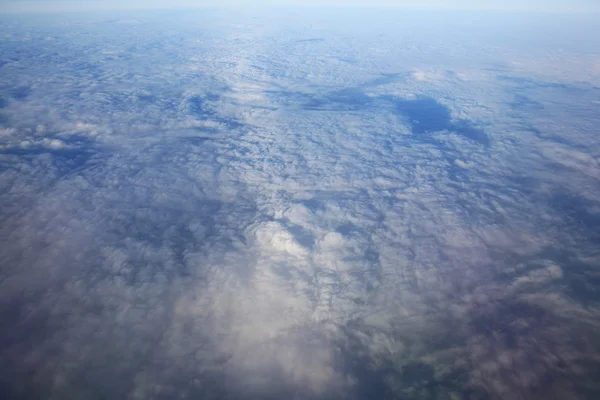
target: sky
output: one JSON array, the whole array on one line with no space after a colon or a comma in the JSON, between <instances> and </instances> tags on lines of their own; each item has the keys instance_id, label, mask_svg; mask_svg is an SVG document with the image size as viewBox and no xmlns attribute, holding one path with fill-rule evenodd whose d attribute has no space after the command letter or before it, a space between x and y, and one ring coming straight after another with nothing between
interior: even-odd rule
<instances>
[{"instance_id":1,"label":"sky","mask_svg":"<svg viewBox=\"0 0 600 400\"><path fill-rule=\"evenodd\" d=\"M531 0L527 1L511 0L390 0L377 0L373 1L361 0L260 0L253 1L243 0L143 0L84 0L80 1L68 0L0 0L0 12L42 12L65 11L81 11L121 9L183 8L198 7L230 7L239 8L301 6L317 7L332 6L412 8L429 9L463 9L486 10L525 11L560 12L600 12L600 2L593 0Z\"/></svg>"}]
</instances>

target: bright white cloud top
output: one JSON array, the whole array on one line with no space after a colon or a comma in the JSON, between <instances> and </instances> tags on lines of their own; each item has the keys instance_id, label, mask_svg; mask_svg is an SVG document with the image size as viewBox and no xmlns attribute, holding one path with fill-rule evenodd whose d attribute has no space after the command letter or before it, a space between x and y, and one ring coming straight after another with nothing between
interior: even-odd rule
<instances>
[{"instance_id":1,"label":"bright white cloud top","mask_svg":"<svg viewBox=\"0 0 600 400\"><path fill-rule=\"evenodd\" d=\"M117 399L503 399L598 398L597 372L600 367L600 166L600 34L594 16L475 13L313 9L293 11L139 11L92 15L1 17L0 96L0 371L0 398Z\"/></svg>"}]
</instances>

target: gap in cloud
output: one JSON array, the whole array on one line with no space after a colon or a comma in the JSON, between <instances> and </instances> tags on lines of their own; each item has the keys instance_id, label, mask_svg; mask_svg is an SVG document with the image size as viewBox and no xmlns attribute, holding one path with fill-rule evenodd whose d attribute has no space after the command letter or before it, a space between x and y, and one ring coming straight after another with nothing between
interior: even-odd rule
<instances>
[{"instance_id":1,"label":"gap in cloud","mask_svg":"<svg viewBox=\"0 0 600 400\"><path fill-rule=\"evenodd\" d=\"M437 132L447 131L455 133L486 147L490 145L490 140L487 134L481 129L474 126L470 121L463 119L453 120L450 109L433 98L425 96L420 96L415 99L410 100L400 99L393 96L381 96L392 103L399 114L406 119L413 133L419 135L429 134Z\"/></svg>"},{"instance_id":2,"label":"gap in cloud","mask_svg":"<svg viewBox=\"0 0 600 400\"><path fill-rule=\"evenodd\" d=\"M411 127L413 133L418 134L423 134L436 132L440 131L449 130L451 126L451 112L447 107L430 97L418 97L413 100L405 100L387 97L394 104L396 109L399 114L406 117L407 121Z\"/></svg>"}]
</instances>

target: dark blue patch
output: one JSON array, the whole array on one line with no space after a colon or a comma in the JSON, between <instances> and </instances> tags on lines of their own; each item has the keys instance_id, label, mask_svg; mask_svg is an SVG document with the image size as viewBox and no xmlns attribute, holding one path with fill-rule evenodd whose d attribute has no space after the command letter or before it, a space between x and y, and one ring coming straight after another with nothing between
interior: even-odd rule
<instances>
[{"instance_id":1,"label":"dark blue patch","mask_svg":"<svg viewBox=\"0 0 600 400\"><path fill-rule=\"evenodd\" d=\"M23 86L17 86L19 87L14 87L8 88L5 92L8 96L10 98L17 100L23 100L27 98L31 93L31 89L29 87Z\"/></svg>"},{"instance_id":2,"label":"dark blue patch","mask_svg":"<svg viewBox=\"0 0 600 400\"><path fill-rule=\"evenodd\" d=\"M344 236L349 236L354 233L358 231L359 231L358 227L354 224L350 222L339 225L335 230Z\"/></svg>"},{"instance_id":3,"label":"dark blue patch","mask_svg":"<svg viewBox=\"0 0 600 400\"><path fill-rule=\"evenodd\" d=\"M404 100L392 97L385 97L389 100L393 102L397 112L406 118L410 126L413 133L418 134L423 134L446 130L449 130L451 126L451 114L449 109L444 105L429 97L421 97L414 100Z\"/></svg>"},{"instance_id":4,"label":"dark blue patch","mask_svg":"<svg viewBox=\"0 0 600 400\"><path fill-rule=\"evenodd\" d=\"M458 134L467 138L471 140L479 143L485 146L490 146L490 140L487 134L482 130L472 125L470 121L464 120L460 120L450 125L450 129Z\"/></svg>"},{"instance_id":5,"label":"dark blue patch","mask_svg":"<svg viewBox=\"0 0 600 400\"><path fill-rule=\"evenodd\" d=\"M468 120L459 120L453 122L449 108L429 97L422 97L412 100L405 100L396 98L392 96L383 96L382 98L392 102L397 112L407 120L414 134L426 134L435 132L446 131L453 132L485 146L490 146L490 140L487 134L483 130L476 127Z\"/></svg>"},{"instance_id":6,"label":"dark blue patch","mask_svg":"<svg viewBox=\"0 0 600 400\"><path fill-rule=\"evenodd\" d=\"M407 120L414 134L425 134L442 131L450 131L485 146L490 146L490 140L485 131L477 127L467 120L452 121L452 117L449 108L430 97L423 96L413 100L406 100L391 96L369 97L359 86L335 91L319 96L312 97L306 93L279 91L265 91L270 97L292 103L301 103L303 109L314 111L337 111L342 112L349 111L368 110L381 105L381 101L391 103L397 113ZM364 84L363 87L381 84L398 79L399 74L389 74L381 78Z\"/></svg>"},{"instance_id":7,"label":"dark blue patch","mask_svg":"<svg viewBox=\"0 0 600 400\"><path fill-rule=\"evenodd\" d=\"M311 231L304 228L295 224L287 223L286 226L288 230L293 236L294 238L299 244L308 249L313 249L315 240Z\"/></svg>"}]
</instances>

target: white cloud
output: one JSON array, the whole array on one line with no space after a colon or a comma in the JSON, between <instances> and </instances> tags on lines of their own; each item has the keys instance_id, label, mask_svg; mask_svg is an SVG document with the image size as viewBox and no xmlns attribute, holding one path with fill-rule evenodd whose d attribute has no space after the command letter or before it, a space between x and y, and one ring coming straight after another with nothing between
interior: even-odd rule
<instances>
[{"instance_id":1,"label":"white cloud","mask_svg":"<svg viewBox=\"0 0 600 400\"><path fill-rule=\"evenodd\" d=\"M371 26L316 21L309 29L301 16L279 20L267 14L251 21L242 16L146 16L140 25L79 22L59 28L29 26L10 32L6 57L25 58L17 67L3 65L2 88L11 88L17 78L33 88L14 92L2 111L0 191L0 254L5 266L0 284L0 307L23 312L7 313L14 331L0 330L0 362L14 379L31 371L57 395L64 393L115 398L208 397L363 398L373 380L397 396L410 398L425 385L410 369L434 375L436 384L459 372L467 377L448 397L479 389L497 397L528 396L531 390L566 390L595 382L583 364L596 358L592 347L600 330L594 290L598 162L597 115L591 112L596 96L584 81L589 73L572 71L573 59L589 66L589 60L576 50L549 62L535 43L535 51L500 43L490 51L475 34L442 26L400 24L395 20ZM397 101L426 95L439 102L442 110L482 127L494 140L488 148L448 128L417 134ZM516 94L538 101L538 109L513 106ZM548 373L559 377L557 387L545 385ZM534 76L530 69L536 59L545 60ZM58 40L38 44L50 31ZM16 40L25 33L34 39L25 43ZM307 37L324 39L294 45ZM510 59L530 60L511 66Z\"/></svg>"}]
</instances>

